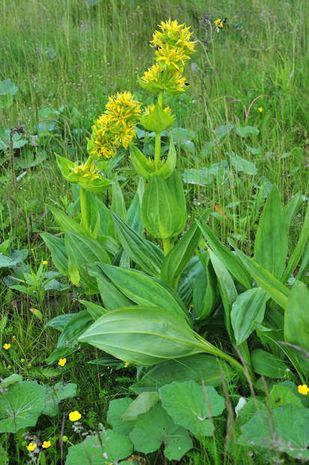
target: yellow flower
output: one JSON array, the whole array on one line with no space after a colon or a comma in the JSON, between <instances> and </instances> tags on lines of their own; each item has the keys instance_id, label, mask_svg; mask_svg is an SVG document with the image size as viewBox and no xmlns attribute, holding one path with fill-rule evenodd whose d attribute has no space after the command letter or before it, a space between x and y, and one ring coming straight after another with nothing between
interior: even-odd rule
<instances>
[{"instance_id":1,"label":"yellow flower","mask_svg":"<svg viewBox=\"0 0 309 465\"><path fill-rule=\"evenodd\" d=\"M264 110L264 108L262 107L258 107L257 111L258 109L258 112L262 113Z\"/></svg>"},{"instance_id":2,"label":"yellow flower","mask_svg":"<svg viewBox=\"0 0 309 465\"><path fill-rule=\"evenodd\" d=\"M133 96L132 92L123 92L109 97L105 112L96 119L92 128L92 136L88 143L88 148L90 155L96 158L103 158L108 159L115 156L119 147L127 148L135 136L136 132L134 128L138 122L141 111L141 104Z\"/></svg>"},{"instance_id":3,"label":"yellow flower","mask_svg":"<svg viewBox=\"0 0 309 465\"><path fill-rule=\"evenodd\" d=\"M72 170L73 173L76 174L80 175L81 178L87 178L91 180L101 179L100 178L101 176L99 170L98 170L93 162L86 162L75 166Z\"/></svg>"},{"instance_id":4,"label":"yellow flower","mask_svg":"<svg viewBox=\"0 0 309 465\"><path fill-rule=\"evenodd\" d=\"M43 441L42 446L43 449L49 449L47 448L51 447L51 441Z\"/></svg>"},{"instance_id":5,"label":"yellow flower","mask_svg":"<svg viewBox=\"0 0 309 465\"><path fill-rule=\"evenodd\" d=\"M298 393L300 393L302 395L307 396L309 392L309 387L305 384L303 385L299 385L298 388Z\"/></svg>"},{"instance_id":6,"label":"yellow flower","mask_svg":"<svg viewBox=\"0 0 309 465\"><path fill-rule=\"evenodd\" d=\"M146 83L146 85L150 84L150 88L160 90L165 90L171 93L183 92L185 90L186 82L186 78L182 74L182 70L165 66L162 64L154 64L152 67L145 71L141 79L141 84Z\"/></svg>"},{"instance_id":7,"label":"yellow flower","mask_svg":"<svg viewBox=\"0 0 309 465\"><path fill-rule=\"evenodd\" d=\"M69 419L71 422L75 422L81 419L82 416L79 411L73 411L69 413Z\"/></svg>"},{"instance_id":8,"label":"yellow flower","mask_svg":"<svg viewBox=\"0 0 309 465\"><path fill-rule=\"evenodd\" d=\"M3 345L3 349L7 351L8 350L11 348L11 344L10 343L6 343Z\"/></svg>"},{"instance_id":9,"label":"yellow flower","mask_svg":"<svg viewBox=\"0 0 309 465\"><path fill-rule=\"evenodd\" d=\"M36 451L34 450L37 448L37 444L35 442L31 442L27 445L27 450L30 452Z\"/></svg>"},{"instance_id":10,"label":"yellow flower","mask_svg":"<svg viewBox=\"0 0 309 465\"><path fill-rule=\"evenodd\" d=\"M42 263L42 265L48 265L48 260L44 260L40 263Z\"/></svg>"},{"instance_id":11,"label":"yellow flower","mask_svg":"<svg viewBox=\"0 0 309 465\"><path fill-rule=\"evenodd\" d=\"M65 358L60 358L58 361L58 365L62 367L65 366L66 362L67 364L67 359Z\"/></svg>"},{"instance_id":12,"label":"yellow flower","mask_svg":"<svg viewBox=\"0 0 309 465\"><path fill-rule=\"evenodd\" d=\"M124 364L124 368L127 368L129 366L129 362L127 360Z\"/></svg>"},{"instance_id":13,"label":"yellow flower","mask_svg":"<svg viewBox=\"0 0 309 465\"><path fill-rule=\"evenodd\" d=\"M224 21L220 18L218 18L214 21L214 25L219 28L222 29L224 28Z\"/></svg>"},{"instance_id":14,"label":"yellow flower","mask_svg":"<svg viewBox=\"0 0 309 465\"><path fill-rule=\"evenodd\" d=\"M156 30L153 35L153 39L151 43L155 48L157 52L164 48L173 48L177 49L180 57L180 54L183 54L181 59L188 60L193 52L195 47L195 42L191 40L192 32L190 31L190 27L186 27L185 24L180 24L175 20L168 19L170 20L160 22L159 28L161 30Z\"/></svg>"}]
</instances>

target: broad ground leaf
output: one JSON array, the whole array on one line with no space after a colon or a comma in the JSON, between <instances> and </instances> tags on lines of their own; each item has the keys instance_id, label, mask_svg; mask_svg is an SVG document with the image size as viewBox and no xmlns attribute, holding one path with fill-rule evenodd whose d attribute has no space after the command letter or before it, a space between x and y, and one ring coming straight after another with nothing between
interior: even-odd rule
<instances>
[{"instance_id":1,"label":"broad ground leaf","mask_svg":"<svg viewBox=\"0 0 309 465\"><path fill-rule=\"evenodd\" d=\"M134 445L135 450L148 454L149 453L154 452L160 448L162 443L165 445L164 454L169 460L180 460L185 453L193 447L192 440L185 429L174 424L172 420L161 405L157 405L144 415L139 416L132 431L129 436Z\"/></svg>"},{"instance_id":2,"label":"broad ground leaf","mask_svg":"<svg viewBox=\"0 0 309 465\"><path fill-rule=\"evenodd\" d=\"M155 306L134 306L114 310L101 317L86 330L79 340L90 344L124 361L128 361L137 365L148 366L171 359L188 356L204 351L195 334L183 317Z\"/></svg>"},{"instance_id":3,"label":"broad ground leaf","mask_svg":"<svg viewBox=\"0 0 309 465\"><path fill-rule=\"evenodd\" d=\"M280 279L283 273L288 249L288 229L286 216L281 203L279 191L276 187L274 187L268 197L259 222L255 240L254 253L254 257L257 263L274 275L276 278Z\"/></svg>"},{"instance_id":4,"label":"broad ground leaf","mask_svg":"<svg viewBox=\"0 0 309 465\"><path fill-rule=\"evenodd\" d=\"M45 386L45 400L44 407L41 413L49 416L53 417L57 415L59 410L58 406L61 401L66 399L71 398L76 396L77 388L77 384L72 383L65 384L60 382L52 386Z\"/></svg>"},{"instance_id":5,"label":"broad ground leaf","mask_svg":"<svg viewBox=\"0 0 309 465\"><path fill-rule=\"evenodd\" d=\"M22 376L17 374L13 374L3 379L0 383L0 388L7 388L12 385L18 382L22 381Z\"/></svg>"},{"instance_id":6,"label":"broad ground leaf","mask_svg":"<svg viewBox=\"0 0 309 465\"><path fill-rule=\"evenodd\" d=\"M306 285L300 281L296 281L291 291L286 312L285 311L284 328L284 336L286 341L299 346L309 351L309 291Z\"/></svg>"},{"instance_id":7,"label":"broad ground leaf","mask_svg":"<svg viewBox=\"0 0 309 465\"><path fill-rule=\"evenodd\" d=\"M283 383L281 384L277 384L273 386L270 392L269 397L269 404L271 408L277 408L286 405L291 404L298 407L303 407L302 401L297 392L296 388L291 382L292 386ZM293 392L292 388L296 389Z\"/></svg>"},{"instance_id":8,"label":"broad ground leaf","mask_svg":"<svg viewBox=\"0 0 309 465\"><path fill-rule=\"evenodd\" d=\"M233 152L230 156L230 160L231 164L237 172L240 172L249 175L253 176L257 174L257 169L254 163L250 161L245 159L234 153Z\"/></svg>"},{"instance_id":9,"label":"broad ground leaf","mask_svg":"<svg viewBox=\"0 0 309 465\"><path fill-rule=\"evenodd\" d=\"M140 305L149 305L158 306L161 308L165 308L168 313L186 318L185 310L180 300L172 290L168 290L162 282L162 284L157 280L141 272L134 270L125 269L110 265L100 265L100 268L112 282L127 298Z\"/></svg>"},{"instance_id":10,"label":"broad ground leaf","mask_svg":"<svg viewBox=\"0 0 309 465\"><path fill-rule=\"evenodd\" d=\"M123 416L133 401L130 398L126 397L125 398L115 399L110 401L107 414L107 420L108 424L112 426L113 430L121 434L126 435L131 431L134 426L134 422L128 421L123 420Z\"/></svg>"},{"instance_id":11,"label":"broad ground leaf","mask_svg":"<svg viewBox=\"0 0 309 465\"><path fill-rule=\"evenodd\" d=\"M40 385L34 381L23 381L9 387L7 391L0 394L0 432L10 432L15 433L21 429L30 427L35 425L44 407L45 397L45 387Z\"/></svg>"},{"instance_id":12,"label":"broad ground leaf","mask_svg":"<svg viewBox=\"0 0 309 465\"><path fill-rule=\"evenodd\" d=\"M281 359L271 353L265 351L261 349L257 349L252 352L251 358L253 367L255 372L263 376L274 378L282 378L286 375L289 370L287 366Z\"/></svg>"},{"instance_id":13,"label":"broad ground leaf","mask_svg":"<svg viewBox=\"0 0 309 465\"><path fill-rule=\"evenodd\" d=\"M262 323L264 317L266 305L268 298L267 292L261 288L254 288L239 295L232 305L231 317L231 321L234 332L236 343L238 345L242 344L250 335L254 331L256 323Z\"/></svg>"},{"instance_id":14,"label":"broad ground leaf","mask_svg":"<svg viewBox=\"0 0 309 465\"><path fill-rule=\"evenodd\" d=\"M309 430L308 426L309 422L309 409L303 408L290 404L271 410L265 408L255 413L251 419L241 427L242 433L239 439L239 443L243 445L248 445L252 448L254 446L286 453L291 456L303 460L309 459Z\"/></svg>"},{"instance_id":15,"label":"broad ground leaf","mask_svg":"<svg viewBox=\"0 0 309 465\"><path fill-rule=\"evenodd\" d=\"M130 441L126 436L111 430L105 430L99 434L99 437L95 435L87 437L84 441L76 445L69 447L65 465L109 465L112 463L118 463L119 460L124 459L132 453L133 449L132 443Z\"/></svg>"},{"instance_id":16,"label":"broad ground leaf","mask_svg":"<svg viewBox=\"0 0 309 465\"><path fill-rule=\"evenodd\" d=\"M21 249L23 250L17 250L12 252L11 255L7 256L0 253L0 268L7 268L5 267L11 268L21 263L26 259L28 255L28 251L25 249Z\"/></svg>"},{"instance_id":17,"label":"broad ground leaf","mask_svg":"<svg viewBox=\"0 0 309 465\"><path fill-rule=\"evenodd\" d=\"M213 422L208 419L219 415L224 411L224 398L217 394L216 390L211 386L201 386L194 381L186 381L184 382L174 382L159 389L159 392L163 407L173 419L175 423L188 429L198 438L205 436L211 436L214 430Z\"/></svg>"},{"instance_id":18,"label":"broad ground leaf","mask_svg":"<svg viewBox=\"0 0 309 465\"><path fill-rule=\"evenodd\" d=\"M203 383L208 385L219 386L222 384L222 379L228 380L233 376L233 372L226 363L220 361L216 358L212 356L202 354L198 354L187 357L181 359L168 361L150 368L132 387L133 390L138 393L145 391L151 391L159 389L161 387L174 381L186 381L193 380L199 383Z\"/></svg>"},{"instance_id":19,"label":"broad ground leaf","mask_svg":"<svg viewBox=\"0 0 309 465\"><path fill-rule=\"evenodd\" d=\"M159 400L159 396L157 392L143 392L130 404L128 408L122 416L123 420L127 421L131 421L136 420L139 416L148 412Z\"/></svg>"}]
</instances>

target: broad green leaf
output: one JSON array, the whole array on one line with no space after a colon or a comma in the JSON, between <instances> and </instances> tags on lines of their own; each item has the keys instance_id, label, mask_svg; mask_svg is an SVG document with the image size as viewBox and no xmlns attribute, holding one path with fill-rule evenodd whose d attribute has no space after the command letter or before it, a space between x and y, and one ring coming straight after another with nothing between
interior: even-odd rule
<instances>
[{"instance_id":1,"label":"broad green leaf","mask_svg":"<svg viewBox=\"0 0 309 465\"><path fill-rule=\"evenodd\" d=\"M233 373L229 366L212 356L201 354L191 356L173 360L162 363L151 368L131 387L134 391L138 393L146 391L156 391L161 387L174 381L188 381L192 380L202 384L217 386L221 386L223 379L227 380L233 377Z\"/></svg>"},{"instance_id":2,"label":"broad green leaf","mask_svg":"<svg viewBox=\"0 0 309 465\"><path fill-rule=\"evenodd\" d=\"M164 177L165 179L172 175L175 169L177 160L177 156L175 147L172 138L170 138L170 142L169 149L166 160L164 161L161 159L162 166L156 171L155 175L160 175Z\"/></svg>"},{"instance_id":3,"label":"broad green leaf","mask_svg":"<svg viewBox=\"0 0 309 465\"><path fill-rule=\"evenodd\" d=\"M240 172L253 176L257 174L257 169L254 163L241 157L234 153L233 152L230 156L230 160L231 164L237 172Z\"/></svg>"},{"instance_id":4,"label":"broad green leaf","mask_svg":"<svg viewBox=\"0 0 309 465\"><path fill-rule=\"evenodd\" d=\"M132 421L137 419L141 415L148 412L159 400L159 396L157 392L151 392L147 391L149 392L144 392L139 395L129 406L122 416L123 421Z\"/></svg>"},{"instance_id":5,"label":"broad green leaf","mask_svg":"<svg viewBox=\"0 0 309 465\"><path fill-rule=\"evenodd\" d=\"M11 375L3 379L0 383L0 388L7 388L12 385L19 382L23 380L22 376L14 373L14 374Z\"/></svg>"},{"instance_id":6,"label":"broad green leaf","mask_svg":"<svg viewBox=\"0 0 309 465\"><path fill-rule=\"evenodd\" d=\"M127 457L133 452L133 447L131 441L126 436L111 430L107 429L95 435L89 436L82 442L76 445L69 447L65 465L109 465L112 463L118 463L118 461Z\"/></svg>"},{"instance_id":7,"label":"broad green leaf","mask_svg":"<svg viewBox=\"0 0 309 465\"><path fill-rule=\"evenodd\" d=\"M233 328L236 344L239 345L246 341L247 339L254 330L257 323L262 323L264 316L266 307L266 303L269 297L266 291L261 288L254 288L244 292L237 297L232 306L231 317L231 323Z\"/></svg>"},{"instance_id":8,"label":"broad green leaf","mask_svg":"<svg viewBox=\"0 0 309 465\"><path fill-rule=\"evenodd\" d=\"M125 251L128 255L136 264L140 266L143 271L152 275L159 275L161 270L163 255L162 251L153 243L145 239L137 233L126 224L117 215L113 215L114 222L120 242Z\"/></svg>"},{"instance_id":9,"label":"broad green leaf","mask_svg":"<svg viewBox=\"0 0 309 465\"><path fill-rule=\"evenodd\" d=\"M303 200L303 197L301 193L297 193L292 197L287 205L285 205L283 209L287 224L287 225L289 229L293 219Z\"/></svg>"},{"instance_id":10,"label":"broad green leaf","mask_svg":"<svg viewBox=\"0 0 309 465\"><path fill-rule=\"evenodd\" d=\"M242 127L237 127L236 130L236 134L242 138L246 138L250 136L257 135L259 134L259 129L255 127L251 126L246 126Z\"/></svg>"},{"instance_id":11,"label":"broad green leaf","mask_svg":"<svg viewBox=\"0 0 309 465\"><path fill-rule=\"evenodd\" d=\"M127 216L127 211L126 209L124 197L120 186L118 182L119 181L114 180L112 184L112 197L111 210L112 212L118 214L116 215L125 221Z\"/></svg>"},{"instance_id":12,"label":"broad green leaf","mask_svg":"<svg viewBox=\"0 0 309 465\"><path fill-rule=\"evenodd\" d=\"M144 415L139 416L129 436L134 445L134 449L140 452L147 454L154 452L159 449L163 443L165 447L164 454L169 460L180 460L185 453L193 447L192 440L185 429L174 424L161 405L157 405Z\"/></svg>"},{"instance_id":13,"label":"broad green leaf","mask_svg":"<svg viewBox=\"0 0 309 465\"><path fill-rule=\"evenodd\" d=\"M251 359L254 371L260 375L265 376L271 378L282 378L290 371L283 361L279 358L271 353L265 351L261 349L257 349L252 352Z\"/></svg>"},{"instance_id":14,"label":"broad green leaf","mask_svg":"<svg viewBox=\"0 0 309 465\"><path fill-rule=\"evenodd\" d=\"M144 231L144 227L141 218L141 206L142 198L144 190L144 179L140 177L138 184L136 192L130 205L128 209L128 218L127 222L128 226L132 229L138 234L142 236Z\"/></svg>"},{"instance_id":15,"label":"broad green leaf","mask_svg":"<svg viewBox=\"0 0 309 465\"><path fill-rule=\"evenodd\" d=\"M224 309L225 321L226 327L229 335L232 339L231 314L232 306L237 298L237 291L233 280L230 274L220 259L210 250L209 251L210 259L216 275L217 277L218 286L223 304Z\"/></svg>"},{"instance_id":16,"label":"broad green leaf","mask_svg":"<svg viewBox=\"0 0 309 465\"><path fill-rule=\"evenodd\" d=\"M252 277L256 282L258 286L262 287L276 303L284 309L288 308L287 307L289 293L289 289L282 284L275 276L263 267L256 262L255 260L248 257L237 249L236 253L245 266Z\"/></svg>"},{"instance_id":17,"label":"broad green leaf","mask_svg":"<svg viewBox=\"0 0 309 465\"><path fill-rule=\"evenodd\" d=\"M71 348L78 344L78 338L93 321L87 310L83 310L77 313L76 313L74 317L70 319L68 323L64 327L58 339L57 344L57 348L62 348L64 347Z\"/></svg>"},{"instance_id":18,"label":"broad green leaf","mask_svg":"<svg viewBox=\"0 0 309 465\"><path fill-rule=\"evenodd\" d=\"M284 271L286 258L288 249L288 231L287 222L284 211L282 207L279 191L276 187L274 187L268 197L261 216L255 239L254 250L254 258L256 262L271 273L280 280Z\"/></svg>"},{"instance_id":19,"label":"broad green leaf","mask_svg":"<svg viewBox=\"0 0 309 465\"><path fill-rule=\"evenodd\" d=\"M0 96L9 95L14 95L17 93L18 89L14 82L9 79L5 80L0 81Z\"/></svg>"},{"instance_id":20,"label":"broad green leaf","mask_svg":"<svg viewBox=\"0 0 309 465\"><path fill-rule=\"evenodd\" d=\"M61 401L66 399L71 398L76 396L77 389L77 385L73 383L64 384L60 382L52 386L45 386L45 398L44 407L42 410L42 414L49 415L47 416L53 417L57 415L59 411L59 407L58 406Z\"/></svg>"},{"instance_id":21,"label":"broad green leaf","mask_svg":"<svg viewBox=\"0 0 309 465\"><path fill-rule=\"evenodd\" d=\"M300 347L309 351L309 291L306 285L297 280L292 288L288 301L287 310L285 313L284 326L284 334L285 340Z\"/></svg>"},{"instance_id":22,"label":"broad green leaf","mask_svg":"<svg viewBox=\"0 0 309 465\"><path fill-rule=\"evenodd\" d=\"M144 127L149 131L153 131L157 133L161 133L167 129L173 124L175 117L171 112L167 111L163 108L161 104L157 103L151 107L145 112L141 115L140 120L140 124Z\"/></svg>"},{"instance_id":23,"label":"broad green leaf","mask_svg":"<svg viewBox=\"0 0 309 465\"><path fill-rule=\"evenodd\" d=\"M228 172L228 168L229 168L227 160L222 160L221 162L212 164L208 167L198 168L200 169L193 168L185 169L183 173L183 183L189 184L203 186L211 184L214 180L223 179L227 176Z\"/></svg>"},{"instance_id":24,"label":"broad green leaf","mask_svg":"<svg viewBox=\"0 0 309 465\"><path fill-rule=\"evenodd\" d=\"M35 426L38 419L44 407L45 397L45 387L40 385L35 381L22 381L9 387L7 391L0 393L0 433L8 432L15 433L22 429Z\"/></svg>"},{"instance_id":25,"label":"broad green leaf","mask_svg":"<svg viewBox=\"0 0 309 465\"><path fill-rule=\"evenodd\" d=\"M285 270L282 278L282 282L285 283L290 277L295 270L305 251L308 243L309 233L309 207L307 207L303 228L302 229L297 243L293 252L292 253Z\"/></svg>"},{"instance_id":26,"label":"broad green leaf","mask_svg":"<svg viewBox=\"0 0 309 465\"><path fill-rule=\"evenodd\" d=\"M217 416L223 412L225 407L224 402L224 398L217 394L213 386L201 386L194 381L187 381L183 382L174 382L159 389L159 392L163 407L171 417L175 423L188 429L195 437L200 438L204 436L211 436L214 430L213 423L208 419Z\"/></svg>"},{"instance_id":27,"label":"broad green leaf","mask_svg":"<svg viewBox=\"0 0 309 465\"><path fill-rule=\"evenodd\" d=\"M273 386L270 392L269 397L270 408L277 408L286 405L291 404L297 407L303 407L302 401L297 393L296 388L294 393L291 387L283 384L277 384Z\"/></svg>"},{"instance_id":28,"label":"broad green leaf","mask_svg":"<svg viewBox=\"0 0 309 465\"><path fill-rule=\"evenodd\" d=\"M51 328L55 329L59 331L62 331L68 322L72 320L78 313L67 313L59 315L48 321L47 326Z\"/></svg>"},{"instance_id":29,"label":"broad green leaf","mask_svg":"<svg viewBox=\"0 0 309 465\"><path fill-rule=\"evenodd\" d=\"M305 460L309 460L309 430L308 426L309 422L309 409L298 407L290 404L271 410L265 408L255 413L251 419L241 427L242 433L238 440L240 444L252 447L256 447L283 452L292 457Z\"/></svg>"},{"instance_id":30,"label":"broad green leaf","mask_svg":"<svg viewBox=\"0 0 309 465\"><path fill-rule=\"evenodd\" d=\"M209 252L206 252L199 257L203 267L200 273L198 273L194 283L193 290L193 303L192 318L196 320L202 321L209 316L212 310L215 303L216 297L217 281L215 273L213 267L210 262Z\"/></svg>"},{"instance_id":31,"label":"broad green leaf","mask_svg":"<svg viewBox=\"0 0 309 465\"><path fill-rule=\"evenodd\" d=\"M11 268L21 263L27 258L28 254L28 250L24 249L20 250L13 251L9 256L1 254L0 252L0 268Z\"/></svg>"},{"instance_id":32,"label":"broad green leaf","mask_svg":"<svg viewBox=\"0 0 309 465\"><path fill-rule=\"evenodd\" d=\"M100 265L99 267L109 279L127 298L140 305L149 305L158 306L165 309L170 313L186 318L185 309L181 302L176 295L157 280L141 272L134 270L125 269L110 265Z\"/></svg>"},{"instance_id":33,"label":"broad green leaf","mask_svg":"<svg viewBox=\"0 0 309 465\"><path fill-rule=\"evenodd\" d=\"M183 317L172 312L168 312L164 309L152 306L137 306L113 310L109 312L94 323L83 333L79 340L92 345L124 361L138 365L147 366L156 364L171 359L183 357L195 354L205 350L193 331ZM214 348L209 343L209 352Z\"/></svg>"},{"instance_id":34,"label":"broad green leaf","mask_svg":"<svg viewBox=\"0 0 309 465\"><path fill-rule=\"evenodd\" d=\"M112 310L121 307L132 305L133 302L129 299L109 280L105 274L100 268L99 266L92 266L89 270L90 275L94 276L96 278L101 298L104 305L107 310Z\"/></svg>"},{"instance_id":35,"label":"broad green leaf","mask_svg":"<svg viewBox=\"0 0 309 465\"><path fill-rule=\"evenodd\" d=\"M63 239L48 233L42 233L41 236L46 244L51 254L53 263L62 275L67 276L68 274L68 259Z\"/></svg>"},{"instance_id":36,"label":"broad green leaf","mask_svg":"<svg viewBox=\"0 0 309 465\"><path fill-rule=\"evenodd\" d=\"M123 418L124 413L125 413L133 401L130 398L126 397L125 398L115 399L110 401L107 414L107 423L111 425L114 431L118 433L123 434L127 436L134 426L134 422L129 421L125 421Z\"/></svg>"},{"instance_id":37,"label":"broad green leaf","mask_svg":"<svg viewBox=\"0 0 309 465\"><path fill-rule=\"evenodd\" d=\"M250 276L245 267L236 255L220 242L212 231L206 223L205 221L196 220L196 221L200 228L210 248L223 263L228 270L234 277L238 281L247 289L249 289L253 286L250 277Z\"/></svg>"},{"instance_id":38,"label":"broad green leaf","mask_svg":"<svg viewBox=\"0 0 309 465\"><path fill-rule=\"evenodd\" d=\"M52 213L56 222L60 228L63 232L73 232L81 234L84 234L85 232L81 226L74 220L61 210L55 207L49 205L49 209Z\"/></svg>"},{"instance_id":39,"label":"broad green leaf","mask_svg":"<svg viewBox=\"0 0 309 465\"><path fill-rule=\"evenodd\" d=\"M96 320L107 312L107 310L103 307L93 302L82 300L78 301L83 304L86 308L89 314L94 321Z\"/></svg>"},{"instance_id":40,"label":"broad green leaf","mask_svg":"<svg viewBox=\"0 0 309 465\"><path fill-rule=\"evenodd\" d=\"M173 287L176 288L180 276L186 265L193 255L198 245L201 236L200 230L196 224L193 225L176 244L171 250L164 258L161 273L161 278Z\"/></svg>"}]
</instances>

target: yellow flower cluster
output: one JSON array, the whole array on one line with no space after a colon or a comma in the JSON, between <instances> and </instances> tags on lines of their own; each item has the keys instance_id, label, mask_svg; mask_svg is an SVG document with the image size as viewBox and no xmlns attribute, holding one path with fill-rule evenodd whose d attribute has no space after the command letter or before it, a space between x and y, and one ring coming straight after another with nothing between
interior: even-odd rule
<instances>
[{"instance_id":1,"label":"yellow flower cluster","mask_svg":"<svg viewBox=\"0 0 309 465\"><path fill-rule=\"evenodd\" d=\"M220 18L216 18L218 19L214 20L214 24L217 28L222 29L224 28L224 20Z\"/></svg>"},{"instance_id":2,"label":"yellow flower cluster","mask_svg":"<svg viewBox=\"0 0 309 465\"><path fill-rule=\"evenodd\" d=\"M99 171L96 167L94 163L92 162L87 161L86 163L82 163L73 167L71 170L72 173L77 174L82 178L86 178L90 180L94 180L102 178L101 177L101 175Z\"/></svg>"},{"instance_id":3,"label":"yellow flower cluster","mask_svg":"<svg viewBox=\"0 0 309 465\"><path fill-rule=\"evenodd\" d=\"M168 21L162 21L159 26L159 30L155 30L151 44L155 50L155 57L156 63L144 73L141 79L141 85L151 91L158 91L165 90L170 93L178 93L184 91L186 84L186 79L183 75L184 66L186 61L189 60L195 48L195 42L191 40L192 33L189 28L183 24L179 24L176 20L169 19Z\"/></svg>"},{"instance_id":4,"label":"yellow flower cluster","mask_svg":"<svg viewBox=\"0 0 309 465\"><path fill-rule=\"evenodd\" d=\"M104 113L97 118L92 128L92 136L88 143L88 150L90 155L95 158L103 158L108 159L115 156L119 147L127 148L135 136L135 127L138 122L141 111L141 105L133 96L131 92L118 93L114 96L110 96Z\"/></svg>"}]
</instances>

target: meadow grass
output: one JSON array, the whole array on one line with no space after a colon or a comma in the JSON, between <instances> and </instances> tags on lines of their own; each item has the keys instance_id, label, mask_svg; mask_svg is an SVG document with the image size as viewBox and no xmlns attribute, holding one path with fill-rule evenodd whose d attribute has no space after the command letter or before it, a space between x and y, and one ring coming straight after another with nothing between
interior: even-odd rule
<instances>
[{"instance_id":1,"label":"meadow grass","mask_svg":"<svg viewBox=\"0 0 309 465\"><path fill-rule=\"evenodd\" d=\"M297 192L307 193L306 154L308 147L307 93L309 60L308 47L309 12L307 0L208 0L105 0L92 1L72 0L20 0L16 1L0 0L0 80L11 79L19 88L11 107L0 112L0 131L23 124L28 134L36 134L40 108L64 109L61 118L61 132L46 138L42 148L47 152L47 161L26 173L12 191L6 164L0 165L0 240L11 238L14 249L29 247L29 261L35 269L47 253L39 234L43 231L57 231L47 207L61 199L62 205L67 206L71 200L69 189L56 168L54 152L79 160L86 154L86 138L94 118L101 113L109 95L121 90L132 90L138 97L143 95L136 78L151 64L152 53L149 44L152 32L161 20L170 17L191 25L198 48L187 74L191 87L186 95L171 99L178 116L177 125L194 131L195 152L182 148L179 165L181 169L206 167L225 159L233 152L257 166L257 176L231 176L228 183L217 180L207 186L187 185L187 196L195 212L209 206L215 212L213 226L223 239L232 234L249 252L256 225L257 196L264 180L278 185L285 201ZM5 331L8 337L15 335L22 349L24 362L13 361L25 378L52 379L55 373L40 368L55 346L57 334L43 326L29 310L31 302L14 294L0 284L1 313L10 315ZM80 393L79 401L85 411L89 411L90 425L102 420L109 400L115 395L127 393L130 382L130 371L117 371L83 363L83 370L79 369L78 356L89 361L93 355L76 355L63 377L78 382ZM43 309L44 323L57 314L79 309L73 294L57 300L47 299ZM232 132L219 140L217 128L227 124L258 127L259 134L243 140ZM208 456L205 448L186 462L191 465L220 463L216 455ZM254 457L242 457L235 446L233 459L226 457L226 464L258 464ZM206 18L227 17L226 27L218 32L208 29ZM293 226L297 234L302 218L301 212ZM55 421L48 426L56 434L60 422ZM18 455L15 463L23 463ZM160 464L155 456L152 463Z\"/></svg>"}]
</instances>

